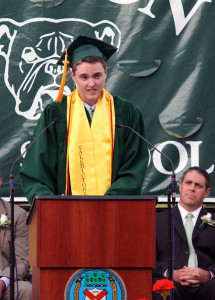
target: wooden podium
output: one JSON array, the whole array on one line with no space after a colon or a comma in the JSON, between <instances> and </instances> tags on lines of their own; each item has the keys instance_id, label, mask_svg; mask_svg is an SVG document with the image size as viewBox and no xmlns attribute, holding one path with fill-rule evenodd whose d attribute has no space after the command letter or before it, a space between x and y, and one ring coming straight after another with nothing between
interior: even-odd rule
<instances>
[{"instance_id":1,"label":"wooden podium","mask_svg":"<svg viewBox=\"0 0 215 300\"><path fill-rule=\"evenodd\" d=\"M47 300L52 299L64 299L64 291L68 281L73 274L83 268L109 268L118 274L124 282L127 292L127 299L136 300L140 298L151 299L152 288L151 283L151 270L155 265L155 207L157 198L153 196L36 196L29 215L29 262L32 267L33 299Z\"/></svg>"}]
</instances>

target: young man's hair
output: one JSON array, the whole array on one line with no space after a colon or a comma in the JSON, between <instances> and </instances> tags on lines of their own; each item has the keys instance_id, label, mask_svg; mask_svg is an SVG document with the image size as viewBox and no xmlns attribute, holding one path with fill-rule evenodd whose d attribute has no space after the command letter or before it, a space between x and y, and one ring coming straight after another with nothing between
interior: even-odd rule
<instances>
[{"instance_id":1,"label":"young man's hair","mask_svg":"<svg viewBox=\"0 0 215 300\"><path fill-rule=\"evenodd\" d=\"M77 63L76 62L72 68L73 73L75 74L76 70L77 70L77 66L84 62L90 63L94 64L92 63L97 63L97 62L101 63L106 73L107 68L105 60L101 57L94 56L90 56L85 58L84 58L80 60Z\"/></svg>"},{"instance_id":2,"label":"young man's hair","mask_svg":"<svg viewBox=\"0 0 215 300\"><path fill-rule=\"evenodd\" d=\"M187 169L184 173L182 177L182 181L181 179L182 183L187 173L191 171L196 171L196 172L204 177L206 181L206 189L210 188L211 185L211 181L210 176L206 170L200 167L194 166L195 167L191 167Z\"/></svg>"}]
</instances>

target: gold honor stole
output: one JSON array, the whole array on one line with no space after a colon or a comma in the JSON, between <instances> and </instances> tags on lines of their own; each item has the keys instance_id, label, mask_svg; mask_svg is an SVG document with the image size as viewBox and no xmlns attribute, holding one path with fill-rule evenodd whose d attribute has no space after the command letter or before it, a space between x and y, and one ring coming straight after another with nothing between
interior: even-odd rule
<instances>
[{"instance_id":1,"label":"gold honor stole","mask_svg":"<svg viewBox=\"0 0 215 300\"><path fill-rule=\"evenodd\" d=\"M65 195L69 195L70 187L71 184L72 195L104 195L107 190L111 185L112 172L113 152L115 133L115 114L113 97L104 88L96 106L90 128L83 101L79 96L78 89L76 89L73 93L67 96L67 155L66 178L66 188Z\"/></svg>"}]
</instances>

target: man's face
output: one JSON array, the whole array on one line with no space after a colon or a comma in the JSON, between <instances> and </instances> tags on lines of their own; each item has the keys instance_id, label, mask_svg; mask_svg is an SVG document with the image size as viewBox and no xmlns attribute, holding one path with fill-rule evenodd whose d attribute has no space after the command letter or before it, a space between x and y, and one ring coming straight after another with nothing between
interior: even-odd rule
<instances>
[{"instance_id":1,"label":"man's face","mask_svg":"<svg viewBox=\"0 0 215 300\"><path fill-rule=\"evenodd\" d=\"M104 87L106 76L106 72L103 66L100 62L92 63L82 62L79 66L78 64L75 74L72 71L71 73L73 80L77 85L79 90L79 94L82 100L91 106L95 104L98 100L101 94Z\"/></svg>"},{"instance_id":2,"label":"man's face","mask_svg":"<svg viewBox=\"0 0 215 300\"><path fill-rule=\"evenodd\" d=\"M185 177L182 183L181 181L179 186L180 194L180 204L188 211L193 211L202 206L203 201L210 193L210 188L206 189L206 179L200 174L196 171L189 171L185 176Z\"/></svg>"}]
</instances>

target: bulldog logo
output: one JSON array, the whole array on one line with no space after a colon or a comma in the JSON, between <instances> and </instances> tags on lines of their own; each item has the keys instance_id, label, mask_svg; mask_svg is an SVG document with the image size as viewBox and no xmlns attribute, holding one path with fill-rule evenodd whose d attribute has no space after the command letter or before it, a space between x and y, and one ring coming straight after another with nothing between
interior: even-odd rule
<instances>
[{"instance_id":1,"label":"bulldog logo","mask_svg":"<svg viewBox=\"0 0 215 300\"><path fill-rule=\"evenodd\" d=\"M121 40L121 35L120 31L116 25L107 21L102 21L95 24L79 19L63 19L57 20L45 18L40 18L36 19L31 19L21 23L16 22L11 19L0 19L0 64L5 86L13 97L15 101L15 112L29 120L38 120L45 105L56 99L61 80L63 70L62 66L55 65L57 61L67 46L82 32L87 35L103 40L119 48ZM65 86L64 94L69 94L72 83L68 81ZM78 28L78 35L74 28Z\"/></svg>"}]
</instances>

